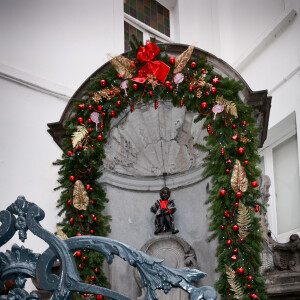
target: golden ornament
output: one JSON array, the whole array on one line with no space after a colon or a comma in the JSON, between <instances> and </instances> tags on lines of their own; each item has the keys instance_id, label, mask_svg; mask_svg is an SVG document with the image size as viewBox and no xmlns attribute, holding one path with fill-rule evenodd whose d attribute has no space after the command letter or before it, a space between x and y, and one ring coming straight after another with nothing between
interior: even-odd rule
<instances>
[{"instance_id":1,"label":"golden ornament","mask_svg":"<svg viewBox=\"0 0 300 300\"><path fill-rule=\"evenodd\" d=\"M225 265L226 270L227 280L230 286L230 288L234 293L234 299L242 299L243 295L243 290L241 285L238 281L236 277L235 273L229 266Z\"/></svg>"},{"instance_id":2,"label":"golden ornament","mask_svg":"<svg viewBox=\"0 0 300 300\"><path fill-rule=\"evenodd\" d=\"M223 96L217 96L216 100L216 104L220 104L225 106L226 110L226 112L230 114L231 116L238 117L236 105L234 102L224 99Z\"/></svg>"},{"instance_id":3,"label":"golden ornament","mask_svg":"<svg viewBox=\"0 0 300 300\"><path fill-rule=\"evenodd\" d=\"M56 225L57 233L57 235L62 239L60 240L64 240L68 239L68 237L62 230L58 225Z\"/></svg>"},{"instance_id":4,"label":"golden ornament","mask_svg":"<svg viewBox=\"0 0 300 300\"><path fill-rule=\"evenodd\" d=\"M239 238L245 238L249 233L249 229L251 221L250 215L248 210L245 206L241 201L239 201L238 212L237 220L237 224L239 227Z\"/></svg>"},{"instance_id":5,"label":"golden ornament","mask_svg":"<svg viewBox=\"0 0 300 300\"><path fill-rule=\"evenodd\" d=\"M90 201L85 188L83 184L80 180L76 180L74 187L73 194L73 205L76 209L81 210L86 210L89 203L89 201Z\"/></svg>"},{"instance_id":6,"label":"golden ornament","mask_svg":"<svg viewBox=\"0 0 300 300\"><path fill-rule=\"evenodd\" d=\"M193 52L195 45L190 45L187 50L186 50L181 54L175 58L175 65L174 74L176 74L178 73L185 67Z\"/></svg>"},{"instance_id":7,"label":"golden ornament","mask_svg":"<svg viewBox=\"0 0 300 300\"><path fill-rule=\"evenodd\" d=\"M113 57L110 61L110 62L115 69L124 79L131 78L133 77L133 73L136 71L136 67L133 67L130 60L127 58L121 55L120 55Z\"/></svg>"},{"instance_id":8,"label":"golden ornament","mask_svg":"<svg viewBox=\"0 0 300 300\"><path fill-rule=\"evenodd\" d=\"M148 77L147 79L147 83L152 85L152 86L153 91L156 87L157 86L159 85L158 81L157 81L155 76L151 74L148 74L147 77Z\"/></svg>"},{"instance_id":9,"label":"golden ornament","mask_svg":"<svg viewBox=\"0 0 300 300\"><path fill-rule=\"evenodd\" d=\"M252 141L246 137L245 134L246 133L241 133L240 140L242 143L246 144L247 143Z\"/></svg>"},{"instance_id":10,"label":"golden ornament","mask_svg":"<svg viewBox=\"0 0 300 300\"><path fill-rule=\"evenodd\" d=\"M83 142L86 138L88 134L88 131L85 125L79 125L78 127L77 125L76 133L75 131L72 135L72 147L76 149L79 145L83 143Z\"/></svg>"},{"instance_id":11,"label":"golden ornament","mask_svg":"<svg viewBox=\"0 0 300 300\"><path fill-rule=\"evenodd\" d=\"M98 93L94 93L93 97L91 98L97 103L99 103L100 102L102 98Z\"/></svg>"},{"instance_id":12,"label":"golden ornament","mask_svg":"<svg viewBox=\"0 0 300 300\"><path fill-rule=\"evenodd\" d=\"M241 191L242 192L246 192L248 187L248 180L246 174L246 173L239 160L236 160L235 163L232 173L231 180L231 186L234 192L236 193Z\"/></svg>"}]
</instances>

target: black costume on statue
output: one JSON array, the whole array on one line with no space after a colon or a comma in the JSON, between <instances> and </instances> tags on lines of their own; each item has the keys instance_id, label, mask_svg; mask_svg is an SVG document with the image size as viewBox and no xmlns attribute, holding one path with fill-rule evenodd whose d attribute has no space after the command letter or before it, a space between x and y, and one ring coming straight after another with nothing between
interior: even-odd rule
<instances>
[{"instance_id":1,"label":"black costume on statue","mask_svg":"<svg viewBox=\"0 0 300 300\"><path fill-rule=\"evenodd\" d=\"M150 207L151 212L156 213L155 224L156 229L154 233L156 234L164 232L171 232L174 234L178 233L180 231L175 227L174 223L174 219L173 214L175 213L176 209L174 200L169 200L169 199L171 192L169 188L165 187L160 190L160 195L161 199L156 201L154 205Z\"/></svg>"}]
</instances>

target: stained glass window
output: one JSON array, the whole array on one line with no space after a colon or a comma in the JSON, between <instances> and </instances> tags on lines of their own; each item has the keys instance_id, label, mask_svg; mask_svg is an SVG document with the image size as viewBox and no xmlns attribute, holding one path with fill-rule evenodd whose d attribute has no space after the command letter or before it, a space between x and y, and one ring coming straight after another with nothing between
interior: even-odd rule
<instances>
[{"instance_id":1,"label":"stained glass window","mask_svg":"<svg viewBox=\"0 0 300 300\"><path fill-rule=\"evenodd\" d=\"M169 10L162 5L158 2L154 0L124 0L124 12L140 21L156 30L169 37L170 37L170 15Z\"/></svg>"},{"instance_id":2,"label":"stained glass window","mask_svg":"<svg viewBox=\"0 0 300 300\"><path fill-rule=\"evenodd\" d=\"M125 52L129 50L130 50L129 41L133 40L132 39L132 35L134 35L136 36L138 40L143 42L143 32L138 29L125 21L124 22L124 46Z\"/></svg>"}]
</instances>

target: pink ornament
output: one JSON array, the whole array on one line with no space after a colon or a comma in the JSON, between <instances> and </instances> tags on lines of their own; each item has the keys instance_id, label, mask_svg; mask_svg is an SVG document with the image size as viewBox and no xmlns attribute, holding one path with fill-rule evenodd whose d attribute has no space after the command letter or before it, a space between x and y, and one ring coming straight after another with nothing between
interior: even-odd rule
<instances>
[{"instance_id":1,"label":"pink ornament","mask_svg":"<svg viewBox=\"0 0 300 300\"><path fill-rule=\"evenodd\" d=\"M177 73L174 77L174 82L177 86L178 89L178 85L183 82L184 78L184 75L181 73Z\"/></svg>"},{"instance_id":2,"label":"pink ornament","mask_svg":"<svg viewBox=\"0 0 300 300\"><path fill-rule=\"evenodd\" d=\"M126 97L127 95L127 90L126 90L128 87L128 80L124 80L120 85L120 87L123 91L124 90Z\"/></svg>"},{"instance_id":3,"label":"pink ornament","mask_svg":"<svg viewBox=\"0 0 300 300\"><path fill-rule=\"evenodd\" d=\"M96 122L96 131L98 131L97 125L100 123L99 118L99 113L97 112L92 112L90 116L90 118L95 124Z\"/></svg>"},{"instance_id":4,"label":"pink ornament","mask_svg":"<svg viewBox=\"0 0 300 300\"><path fill-rule=\"evenodd\" d=\"M214 112L214 116L213 120L215 120L216 116L216 114L220 113L224 110L224 106L219 104L215 105L214 105L212 109L213 114Z\"/></svg>"}]
</instances>

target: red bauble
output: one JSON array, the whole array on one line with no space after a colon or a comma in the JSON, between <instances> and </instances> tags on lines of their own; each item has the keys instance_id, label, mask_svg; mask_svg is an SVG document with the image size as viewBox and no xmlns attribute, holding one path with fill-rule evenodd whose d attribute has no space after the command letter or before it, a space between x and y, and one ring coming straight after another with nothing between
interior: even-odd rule
<instances>
[{"instance_id":1,"label":"red bauble","mask_svg":"<svg viewBox=\"0 0 300 300\"><path fill-rule=\"evenodd\" d=\"M84 121L82 117L79 117L78 119L78 123L82 124Z\"/></svg>"},{"instance_id":2,"label":"red bauble","mask_svg":"<svg viewBox=\"0 0 300 300\"><path fill-rule=\"evenodd\" d=\"M81 264L79 264L79 267L80 269L84 269L84 266Z\"/></svg>"},{"instance_id":3,"label":"red bauble","mask_svg":"<svg viewBox=\"0 0 300 300\"><path fill-rule=\"evenodd\" d=\"M93 219L95 223L96 221L97 223L98 219L96 217Z\"/></svg>"},{"instance_id":4,"label":"red bauble","mask_svg":"<svg viewBox=\"0 0 300 300\"><path fill-rule=\"evenodd\" d=\"M99 141L103 141L103 137L100 133L100 135L98 135L97 140Z\"/></svg>"},{"instance_id":5,"label":"red bauble","mask_svg":"<svg viewBox=\"0 0 300 300\"><path fill-rule=\"evenodd\" d=\"M248 124L246 123L248 122L244 121L241 123L245 126Z\"/></svg>"},{"instance_id":6,"label":"red bauble","mask_svg":"<svg viewBox=\"0 0 300 300\"><path fill-rule=\"evenodd\" d=\"M91 148L94 148L94 145L91 145Z\"/></svg>"},{"instance_id":7,"label":"red bauble","mask_svg":"<svg viewBox=\"0 0 300 300\"><path fill-rule=\"evenodd\" d=\"M82 147L84 146L80 145L78 146L79 150L82 150L84 148Z\"/></svg>"},{"instance_id":8,"label":"red bauble","mask_svg":"<svg viewBox=\"0 0 300 300\"><path fill-rule=\"evenodd\" d=\"M72 205L72 204L71 200L68 200L67 203L68 205Z\"/></svg>"},{"instance_id":9,"label":"red bauble","mask_svg":"<svg viewBox=\"0 0 300 300\"><path fill-rule=\"evenodd\" d=\"M107 115L105 114L107 113L103 112L101 113L102 117L105 117Z\"/></svg>"},{"instance_id":10,"label":"red bauble","mask_svg":"<svg viewBox=\"0 0 300 300\"><path fill-rule=\"evenodd\" d=\"M95 273L98 273L98 269L96 267L94 270Z\"/></svg>"},{"instance_id":11,"label":"red bauble","mask_svg":"<svg viewBox=\"0 0 300 300\"><path fill-rule=\"evenodd\" d=\"M95 281L93 280L95 280L95 276L91 276L91 280Z\"/></svg>"},{"instance_id":12,"label":"red bauble","mask_svg":"<svg viewBox=\"0 0 300 300\"><path fill-rule=\"evenodd\" d=\"M232 231L238 231L239 230L239 226L237 225L233 225L232 229L234 230Z\"/></svg>"},{"instance_id":13,"label":"red bauble","mask_svg":"<svg viewBox=\"0 0 300 300\"><path fill-rule=\"evenodd\" d=\"M101 106L97 106L98 110L101 111L102 111L103 107Z\"/></svg>"},{"instance_id":14,"label":"red bauble","mask_svg":"<svg viewBox=\"0 0 300 300\"><path fill-rule=\"evenodd\" d=\"M119 99L116 103L116 107L120 107L121 103L121 101Z\"/></svg>"},{"instance_id":15,"label":"red bauble","mask_svg":"<svg viewBox=\"0 0 300 300\"><path fill-rule=\"evenodd\" d=\"M223 188L220 192L221 197L222 196L225 196L226 194L226 190L224 189Z\"/></svg>"},{"instance_id":16,"label":"red bauble","mask_svg":"<svg viewBox=\"0 0 300 300\"><path fill-rule=\"evenodd\" d=\"M242 237L240 240L241 243L244 243L245 241L244 237L243 239Z\"/></svg>"},{"instance_id":17,"label":"red bauble","mask_svg":"<svg viewBox=\"0 0 300 300\"><path fill-rule=\"evenodd\" d=\"M133 60L129 63L131 63L131 67L136 68L136 64L134 60Z\"/></svg>"},{"instance_id":18,"label":"red bauble","mask_svg":"<svg viewBox=\"0 0 300 300\"><path fill-rule=\"evenodd\" d=\"M113 109L111 112L111 117L115 117L115 111Z\"/></svg>"},{"instance_id":19,"label":"red bauble","mask_svg":"<svg viewBox=\"0 0 300 300\"><path fill-rule=\"evenodd\" d=\"M82 234L80 233L78 233L77 236L82 236Z\"/></svg>"},{"instance_id":20,"label":"red bauble","mask_svg":"<svg viewBox=\"0 0 300 300\"><path fill-rule=\"evenodd\" d=\"M245 151L243 147L241 147L238 149L238 153L241 155L244 154Z\"/></svg>"},{"instance_id":21,"label":"red bauble","mask_svg":"<svg viewBox=\"0 0 300 300\"><path fill-rule=\"evenodd\" d=\"M236 195L236 196L238 199L242 197L242 193L241 192L237 192Z\"/></svg>"},{"instance_id":22,"label":"red bauble","mask_svg":"<svg viewBox=\"0 0 300 300\"><path fill-rule=\"evenodd\" d=\"M237 260L237 256L236 255L232 255L231 259L233 260Z\"/></svg>"},{"instance_id":23,"label":"red bauble","mask_svg":"<svg viewBox=\"0 0 300 300\"><path fill-rule=\"evenodd\" d=\"M202 102L201 107L201 108L205 110L207 107L208 106L206 102Z\"/></svg>"},{"instance_id":24,"label":"red bauble","mask_svg":"<svg viewBox=\"0 0 300 300\"><path fill-rule=\"evenodd\" d=\"M72 174L70 177L70 181L75 181L75 178Z\"/></svg>"},{"instance_id":25,"label":"red bauble","mask_svg":"<svg viewBox=\"0 0 300 300\"><path fill-rule=\"evenodd\" d=\"M93 217L91 218L95 218L95 215L94 214L90 215Z\"/></svg>"},{"instance_id":26,"label":"red bauble","mask_svg":"<svg viewBox=\"0 0 300 300\"><path fill-rule=\"evenodd\" d=\"M74 223L74 219L72 218L74 217L70 218L70 220L69 220L71 225L75 224Z\"/></svg>"},{"instance_id":27,"label":"red bauble","mask_svg":"<svg viewBox=\"0 0 300 300\"><path fill-rule=\"evenodd\" d=\"M85 261L87 260L87 257L86 258L85 256L81 258Z\"/></svg>"},{"instance_id":28,"label":"red bauble","mask_svg":"<svg viewBox=\"0 0 300 300\"><path fill-rule=\"evenodd\" d=\"M82 215L80 215L79 218L82 219L85 217Z\"/></svg>"},{"instance_id":29,"label":"red bauble","mask_svg":"<svg viewBox=\"0 0 300 300\"><path fill-rule=\"evenodd\" d=\"M224 228L224 225L222 225L220 226L221 230L224 230L225 226Z\"/></svg>"},{"instance_id":30,"label":"red bauble","mask_svg":"<svg viewBox=\"0 0 300 300\"><path fill-rule=\"evenodd\" d=\"M94 230L90 230L90 233L93 234L94 234Z\"/></svg>"},{"instance_id":31,"label":"red bauble","mask_svg":"<svg viewBox=\"0 0 300 300\"><path fill-rule=\"evenodd\" d=\"M80 257L82 255L81 251L76 251L76 256Z\"/></svg>"},{"instance_id":32,"label":"red bauble","mask_svg":"<svg viewBox=\"0 0 300 300\"><path fill-rule=\"evenodd\" d=\"M232 128L235 129L236 129L236 124L232 124Z\"/></svg>"},{"instance_id":33,"label":"red bauble","mask_svg":"<svg viewBox=\"0 0 300 300\"><path fill-rule=\"evenodd\" d=\"M165 83L165 87L168 88L170 88L171 84L170 81L166 81Z\"/></svg>"},{"instance_id":34,"label":"red bauble","mask_svg":"<svg viewBox=\"0 0 300 300\"><path fill-rule=\"evenodd\" d=\"M89 128L89 129L90 134L93 130L92 128Z\"/></svg>"},{"instance_id":35,"label":"red bauble","mask_svg":"<svg viewBox=\"0 0 300 300\"><path fill-rule=\"evenodd\" d=\"M70 156L74 153L72 151L68 151L68 156Z\"/></svg>"},{"instance_id":36,"label":"red bauble","mask_svg":"<svg viewBox=\"0 0 300 300\"><path fill-rule=\"evenodd\" d=\"M174 57L170 57L169 60L170 65L171 64L175 64L175 58Z\"/></svg>"},{"instance_id":37,"label":"red bauble","mask_svg":"<svg viewBox=\"0 0 300 300\"><path fill-rule=\"evenodd\" d=\"M101 86L105 87L106 86L106 82L103 78L100 82Z\"/></svg>"},{"instance_id":38,"label":"red bauble","mask_svg":"<svg viewBox=\"0 0 300 300\"><path fill-rule=\"evenodd\" d=\"M110 91L110 94L111 96L115 94L114 93L113 91Z\"/></svg>"},{"instance_id":39,"label":"red bauble","mask_svg":"<svg viewBox=\"0 0 300 300\"><path fill-rule=\"evenodd\" d=\"M228 170L227 168L225 171L226 174L229 174L230 172L229 168Z\"/></svg>"},{"instance_id":40,"label":"red bauble","mask_svg":"<svg viewBox=\"0 0 300 300\"><path fill-rule=\"evenodd\" d=\"M237 201L235 204L235 207L238 207L239 205L239 203Z\"/></svg>"},{"instance_id":41,"label":"red bauble","mask_svg":"<svg viewBox=\"0 0 300 300\"><path fill-rule=\"evenodd\" d=\"M233 251L234 254L237 254L238 252L237 248L236 250L235 248Z\"/></svg>"},{"instance_id":42,"label":"red bauble","mask_svg":"<svg viewBox=\"0 0 300 300\"><path fill-rule=\"evenodd\" d=\"M244 165L248 165L249 162L246 160L244 161Z\"/></svg>"},{"instance_id":43,"label":"red bauble","mask_svg":"<svg viewBox=\"0 0 300 300\"><path fill-rule=\"evenodd\" d=\"M136 91L138 89L138 85L137 84L133 84L133 86L132 86L134 91Z\"/></svg>"},{"instance_id":44,"label":"red bauble","mask_svg":"<svg viewBox=\"0 0 300 300\"><path fill-rule=\"evenodd\" d=\"M159 108L158 107L158 100L156 100L155 103L155 109Z\"/></svg>"},{"instance_id":45,"label":"red bauble","mask_svg":"<svg viewBox=\"0 0 300 300\"><path fill-rule=\"evenodd\" d=\"M196 66L196 62L192 62L190 66L191 66L192 69L195 69L197 65Z\"/></svg>"},{"instance_id":46,"label":"red bauble","mask_svg":"<svg viewBox=\"0 0 300 300\"><path fill-rule=\"evenodd\" d=\"M202 73L205 73L206 71L203 67L201 70Z\"/></svg>"},{"instance_id":47,"label":"red bauble","mask_svg":"<svg viewBox=\"0 0 300 300\"><path fill-rule=\"evenodd\" d=\"M152 96L153 95L153 91L149 91L149 96Z\"/></svg>"},{"instance_id":48,"label":"red bauble","mask_svg":"<svg viewBox=\"0 0 300 300\"><path fill-rule=\"evenodd\" d=\"M226 162L226 163L231 164L231 160L229 158Z\"/></svg>"},{"instance_id":49,"label":"red bauble","mask_svg":"<svg viewBox=\"0 0 300 300\"><path fill-rule=\"evenodd\" d=\"M250 289L251 288L251 284L247 284L247 288Z\"/></svg>"},{"instance_id":50,"label":"red bauble","mask_svg":"<svg viewBox=\"0 0 300 300\"><path fill-rule=\"evenodd\" d=\"M80 109L85 109L85 104L79 104L78 107Z\"/></svg>"},{"instance_id":51,"label":"red bauble","mask_svg":"<svg viewBox=\"0 0 300 300\"><path fill-rule=\"evenodd\" d=\"M87 184L86 187L87 190L91 189L90 188L90 184Z\"/></svg>"},{"instance_id":52,"label":"red bauble","mask_svg":"<svg viewBox=\"0 0 300 300\"><path fill-rule=\"evenodd\" d=\"M88 123L92 123L92 119L88 119Z\"/></svg>"},{"instance_id":53,"label":"red bauble","mask_svg":"<svg viewBox=\"0 0 300 300\"><path fill-rule=\"evenodd\" d=\"M207 96L209 96L209 91L206 91L205 94Z\"/></svg>"},{"instance_id":54,"label":"red bauble","mask_svg":"<svg viewBox=\"0 0 300 300\"><path fill-rule=\"evenodd\" d=\"M90 105L88 106L89 110L92 110L94 108L92 107L94 106Z\"/></svg>"},{"instance_id":55,"label":"red bauble","mask_svg":"<svg viewBox=\"0 0 300 300\"><path fill-rule=\"evenodd\" d=\"M171 86L169 88L170 92L173 92L174 88L175 87Z\"/></svg>"},{"instance_id":56,"label":"red bauble","mask_svg":"<svg viewBox=\"0 0 300 300\"><path fill-rule=\"evenodd\" d=\"M230 247L231 244L231 240L228 240L227 243L227 247Z\"/></svg>"},{"instance_id":57,"label":"red bauble","mask_svg":"<svg viewBox=\"0 0 300 300\"><path fill-rule=\"evenodd\" d=\"M244 273L244 269L242 267L238 269L237 272L239 275L245 274Z\"/></svg>"},{"instance_id":58,"label":"red bauble","mask_svg":"<svg viewBox=\"0 0 300 300\"><path fill-rule=\"evenodd\" d=\"M89 201L92 203L90 204L94 204L94 200Z\"/></svg>"},{"instance_id":59,"label":"red bauble","mask_svg":"<svg viewBox=\"0 0 300 300\"><path fill-rule=\"evenodd\" d=\"M124 77L120 74L117 74L117 78L122 79Z\"/></svg>"},{"instance_id":60,"label":"red bauble","mask_svg":"<svg viewBox=\"0 0 300 300\"><path fill-rule=\"evenodd\" d=\"M251 184L254 188L258 186L258 185L257 181L253 181L252 183L251 181Z\"/></svg>"},{"instance_id":61,"label":"red bauble","mask_svg":"<svg viewBox=\"0 0 300 300\"><path fill-rule=\"evenodd\" d=\"M92 192L93 190L93 188L91 186L89 190Z\"/></svg>"},{"instance_id":62,"label":"red bauble","mask_svg":"<svg viewBox=\"0 0 300 300\"><path fill-rule=\"evenodd\" d=\"M214 87L211 88L211 93L214 94L217 92L217 89Z\"/></svg>"},{"instance_id":63,"label":"red bauble","mask_svg":"<svg viewBox=\"0 0 300 300\"><path fill-rule=\"evenodd\" d=\"M248 281L251 281L252 279L252 275L249 275L247 278Z\"/></svg>"},{"instance_id":64,"label":"red bauble","mask_svg":"<svg viewBox=\"0 0 300 300\"><path fill-rule=\"evenodd\" d=\"M86 298L88 295L89 294L85 293L82 295Z\"/></svg>"}]
</instances>

